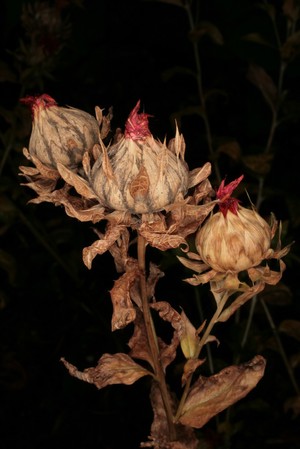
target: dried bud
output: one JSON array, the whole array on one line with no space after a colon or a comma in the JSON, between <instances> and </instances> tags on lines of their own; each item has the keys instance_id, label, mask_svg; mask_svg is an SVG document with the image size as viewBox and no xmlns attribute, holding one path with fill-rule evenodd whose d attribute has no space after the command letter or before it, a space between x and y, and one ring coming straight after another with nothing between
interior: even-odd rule
<instances>
[{"instance_id":1,"label":"dried bud","mask_svg":"<svg viewBox=\"0 0 300 449\"><path fill-rule=\"evenodd\" d=\"M150 213L159 211L171 204L177 199L182 198L188 187L188 167L184 160L184 154L185 144L182 136L177 130L175 138L167 145L155 139L150 132L148 126L148 114L138 112L141 103L139 101L127 119L124 135L107 150L102 144L102 153L95 163L91 173L91 182L101 204L113 210L122 211L128 211L134 214Z\"/></svg>"},{"instance_id":2,"label":"dried bud","mask_svg":"<svg viewBox=\"0 0 300 449\"><path fill-rule=\"evenodd\" d=\"M269 252L272 236L272 232L270 227L266 221L253 209L250 210L240 206L238 200L229 196L242 179L242 176L226 186L222 182L217 192L217 197L220 201L220 211L212 215L198 232L195 241L197 250L202 260L213 269L218 272L239 272L259 265L261 261L267 257Z\"/></svg>"},{"instance_id":3,"label":"dried bud","mask_svg":"<svg viewBox=\"0 0 300 449\"><path fill-rule=\"evenodd\" d=\"M59 107L54 99L46 94L36 97L28 97L21 99L21 102L30 106L33 118L32 129L29 145L29 153L43 164L52 169L56 169L58 162L69 168L75 168L81 163L84 152L91 151L94 145L99 142L99 127L95 118L89 114L79 109L68 107Z\"/></svg>"}]
</instances>

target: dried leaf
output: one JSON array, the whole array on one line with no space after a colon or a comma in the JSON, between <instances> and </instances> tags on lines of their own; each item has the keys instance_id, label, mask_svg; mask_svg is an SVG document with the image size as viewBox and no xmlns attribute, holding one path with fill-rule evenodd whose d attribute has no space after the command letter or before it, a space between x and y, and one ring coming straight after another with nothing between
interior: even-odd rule
<instances>
[{"instance_id":1,"label":"dried leaf","mask_svg":"<svg viewBox=\"0 0 300 449\"><path fill-rule=\"evenodd\" d=\"M90 269L92 264L92 262L96 255L105 253L116 241L121 235L125 226L119 225L109 225L105 234L103 238L94 242L92 245L83 249L83 260L85 265Z\"/></svg>"},{"instance_id":2,"label":"dried leaf","mask_svg":"<svg viewBox=\"0 0 300 449\"><path fill-rule=\"evenodd\" d=\"M170 441L167 437L169 430L168 423L162 399L159 388L156 382L153 382L151 387L150 398L154 416L151 428L151 434L148 442L144 442L139 445L142 447L152 447L155 449L197 449L199 442L198 438L196 438L193 428L183 426L180 424L175 425L177 440L175 441ZM176 400L170 393L171 404L174 412L176 404Z\"/></svg>"},{"instance_id":3,"label":"dried leaf","mask_svg":"<svg viewBox=\"0 0 300 449\"><path fill-rule=\"evenodd\" d=\"M158 268L158 266L151 262L150 261L149 268L149 274L147 278L147 294L148 298L153 298L155 297L155 293L156 285L159 279L163 277L164 277L164 273Z\"/></svg>"},{"instance_id":4,"label":"dried leaf","mask_svg":"<svg viewBox=\"0 0 300 449\"><path fill-rule=\"evenodd\" d=\"M109 385L120 384L130 385L142 377L148 375L152 375L149 371L139 365L135 362L127 355L123 353L117 353L112 355L108 354L103 354L99 360L96 367L87 368L82 372L78 370L75 366L68 362L63 357L61 360L72 376L84 381L95 385L99 389L103 388Z\"/></svg>"},{"instance_id":5,"label":"dried leaf","mask_svg":"<svg viewBox=\"0 0 300 449\"><path fill-rule=\"evenodd\" d=\"M151 307L158 312L161 318L166 321L170 322L170 323L177 333L183 353L186 358L190 358L194 357L197 351L199 340L196 329L189 320L185 314L183 310L180 315L175 309L174 310L168 302L162 301L151 304Z\"/></svg>"},{"instance_id":6,"label":"dried leaf","mask_svg":"<svg viewBox=\"0 0 300 449\"><path fill-rule=\"evenodd\" d=\"M158 338L158 343L160 355L160 359L163 370L166 371L167 366L174 361L175 358L177 353L177 350L179 343L178 333L174 332L173 335L171 342L167 344L160 338Z\"/></svg>"},{"instance_id":7,"label":"dried leaf","mask_svg":"<svg viewBox=\"0 0 300 449\"><path fill-rule=\"evenodd\" d=\"M128 251L130 236L128 229L124 228L121 232L119 237L116 241L109 249L109 251L113 257L115 263L117 273L125 272L127 263L132 261L128 255ZM98 236L102 239L104 235L95 230Z\"/></svg>"},{"instance_id":8,"label":"dried leaf","mask_svg":"<svg viewBox=\"0 0 300 449\"><path fill-rule=\"evenodd\" d=\"M112 325L112 330L121 329L125 327L135 319L136 315L136 310L133 306L130 295L130 290L132 285L138 281L139 277L139 270L137 262L131 265L126 267L127 271L118 279L114 282L114 286L110 291L111 298L113 306Z\"/></svg>"},{"instance_id":9,"label":"dried leaf","mask_svg":"<svg viewBox=\"0 0 300 449\"><path fill-rule=\"evenodd\" d=\"M182 387L183 386L187 383L186 382L199 366L201 366L205 361L205 359L197 359L193 358L195 359L188 359L184 366L183 372L181 380Z\"/></svg>"},{"instance_id":10,"label":"dried leaf","mask_svg":"<svg viewBox=\"0 0 300 449\"><path fill-rule=\"evenodd\" d=\"M154 369L151 353L148 342L147 334L144 321L143 316L140 310L136 310L136 317L134 323L134 330L133 334L128 343L131 350L129 354L132 358L136 358L148 362L150 366Z\"/></svg>"},{"instance_id":11,"label":"dried leaf","mask_svg":"<svg viewBox=\"0 0 300 449\"><path fill-rule=\"evenodd\" d=\"M201 428L213 417L248 394L256 385L262 377L264 373L266 362L264 358L258 355L248 362L237 366L230 366L224 369L219 373L209 377L200 376L191 389L183 408L179 418L179 422L187 426L191 426L197 428Z\"/></svg>"},{"instance_id":12,"label":"dried leaf","mask_svg":"<svg viewBox=\"0 0 300 449\"><path fill-rule=\"evenodd\" d=\"M146 223L144 227L143 224L140 229L140 233L150 245L162 251L167 251L165 250L177 248L181 245L187 249L188 245L186 241L181 235L162 234L155 233L147 230Z\"/></svg>"}]
</instances>

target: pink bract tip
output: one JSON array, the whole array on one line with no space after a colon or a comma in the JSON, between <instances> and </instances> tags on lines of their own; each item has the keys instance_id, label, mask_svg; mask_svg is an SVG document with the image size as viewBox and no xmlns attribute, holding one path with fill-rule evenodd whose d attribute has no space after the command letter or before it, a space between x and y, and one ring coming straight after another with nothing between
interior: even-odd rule
<instances>
[{"instance_id":1,"label":"pink bract tip","mask_svg":"<svg viewBox=\"0 0 300 449\"><path fill-rule=\"evenodd\" d=\"M56 102L52 97L47 94L43 94L39 96L28 96L20 99L20 102L30 107L32 114L33 114L39 110L53 106L57 106Z\"/></svg>"},{"instance_id":2,"label":"pink bract tip","mask_svg":"<svg viewBox=\"0 0 300 449\"><path fill-rule=\"evenodd\" d=\"M226 186L225 185L225 180L222 181L219 188L216 193L217 198L220 200L219 207L221 212L223 213L224 217L226 217L228 210L229 210L236 215L237 215L239 200L235 198L231 198L231 195L236 188L244 177L244 175L241 175L240 177L230 183Z\"/></svg>"},{"instance_id":3,"label":"pink bract tip","mask_svg":"<svg viewBox=\"0 0 300 449\"><path fill-rule=\"evenodd\" d=\"M140 106L140 99L134 108L129 115L125 125L125 134L124 132L125 137L130 139L135 140L145 139L146 137L151 135L148 125L148 118L151 115L144 113L138 113Z\"/></svg>"}]
</instances>

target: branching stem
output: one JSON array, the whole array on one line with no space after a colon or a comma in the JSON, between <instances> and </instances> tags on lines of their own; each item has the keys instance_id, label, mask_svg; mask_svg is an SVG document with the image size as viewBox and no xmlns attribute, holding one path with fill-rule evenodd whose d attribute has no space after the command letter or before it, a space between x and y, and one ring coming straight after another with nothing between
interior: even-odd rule
<instances>
[{"instance_id":1,"label":"branching stem","mask_svg":"<svg viewBox=\"0 0 300 449\"><path fill-rule=\"evenodd\" d=\"M226 290L217 305L217 308L215 312L207 326L198 346L197 353L195 354L195 358L198 358L204 345L205 345L214 325L218 320L219 316L220 316L227 301L228 297L228 293ZM192 374L187 380L177 411L175 418L176 423L181 415L186 399L190 390L191 383L192 379Z\"/></svg>"}]
</instances>

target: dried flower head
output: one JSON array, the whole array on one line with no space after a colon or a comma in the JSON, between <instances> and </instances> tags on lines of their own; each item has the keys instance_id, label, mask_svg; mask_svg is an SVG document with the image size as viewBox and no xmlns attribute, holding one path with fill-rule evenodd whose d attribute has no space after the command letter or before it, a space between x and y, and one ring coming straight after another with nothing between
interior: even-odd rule
<instances>
[{"instance_id":1,"label":"dried flower head","mask_svg":"<svg viewBox=\"0 0 300 449\"><path fill-rule=\"evenodd\" d=\"M134 214L152 213L159 211L178 200L182 200L187 191L189 174L187 165L184 160L185 143L177 131L175 139L170 146L155 139L150 132L148 125L148 113L138 113L140 102L138 102L130 114L125 126L125 134L107 150L102 144L102 153L97 160L92 169L91 176L91 183L101 203L109 209L120 211L128 211Z\"/></svg>"},{"instance_id":2,"label":"dried flower head","mask_svg":"<svg viewBox=\"0 0 300 449\"><path fill-rule=\"evenodd\" d=\"M194 233L216 204L211 200L212 190L208 177L211 172L211 164L207 163L202 167L189 171L184 158L185 145L183 136L176 129L176 135L167 145L156 140L151 134L148 127L148 114L138 113L139 101L127 119L124 135L118 130L111 146L106 148L103 140L108 134L111 114L104 117L100 108L96 109L96 115L100 128L98 144L94 145L91 153L87 150L83 155L80 170L71 166L68 159L57 160L55 169L46 167L34 156L25 151L25 155L34 162L37 168L20 166L22 174L29 181L26 185L34 190L39 195L30 201L33 203L50 202L64 207L67 214L81 221L90 221L96 224L102 220L107 220L106 232L99 234L99 239L83 251L83 262L90 268L94 257L109 250L128 228L138 232L152 246L162 250L180 247L189 248L185 237ZM49 134L45 144L51 153L56 147L52 134L56 138L58 130L48 127ZM90 122L88 118L84 123L90 133ZM66 183L57 188L57 179ZM51 108L58 107L51 104Z\"/></svg>"},{"instance_id":3,"label":"dried flower head","mask_svg":"<svg viewBox=\"0 0 300 449\"><path fill-rule=\"evenodd\" d=\"M268 223L253 209L247 209L241 206L236 198L232 198L230 195L243 178L242 176L226 186L223 180L217 192L217 197L220 201L219 206L220 211L210 216L203 226L198 231L195 242L197 250L202 260L213 269L218 272L239 272L260 264L262 260L268 257L271 244L272 232Z\"/></svg>"},{"instance_id":4,"label":"dried flower head","mask_svg":"<svg viewBox=\"0 0 300 449\"><path fill-rule=\"evenodd\" d=\"M226 186L223 180L216 193L218 201L219 212L210 215L197 232L195 242L198 254L188 253L189 259L179 258L184 265L199 273L191 279L186 279L189 283L196 285L213 280L226 280L223 285L233 289L247 288L244 282L242 288L238 277L239 273L246 270L251 281L260 283L260 288L263 288L264 283L276 284L280 279L285 266L281 258L288 253L290 245L280 250L280 240L275 251L271 246L278 224L273 215L270 225L253 209L247 209L241 206L236 198L231 197L232 193L244 177L240 177ZM271 271L267 264L268 259L279 259L280 272Z\"/></svg>"},{"instance_id":5,"label":"dried flower head","mask_svg":"<svg viewBox=\"0 0 300 449\"><path fill-rule=\"evenodd\" d=\"M57 170L57 163L61 163L67 167L75 168L81 163L84 152L91 151L93 147L99 140L99 127L96 119L92 116L84 111L75 108L58 106L55 100L47 94L39 96L30 96L20 99L22 103L31 107L33 121L32 130L29 145L29 155L43 165L51 169Z\"/></svg>"}]
</instances>

